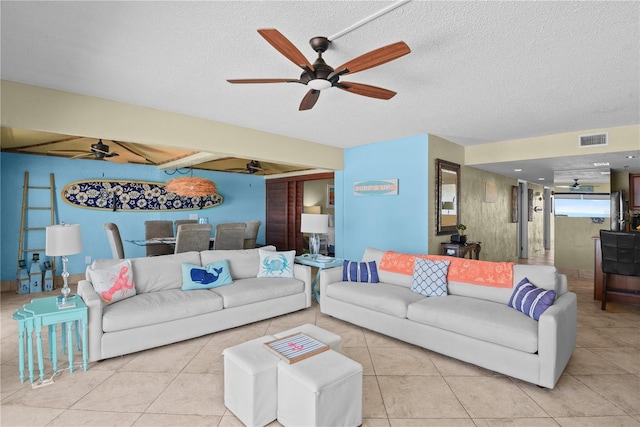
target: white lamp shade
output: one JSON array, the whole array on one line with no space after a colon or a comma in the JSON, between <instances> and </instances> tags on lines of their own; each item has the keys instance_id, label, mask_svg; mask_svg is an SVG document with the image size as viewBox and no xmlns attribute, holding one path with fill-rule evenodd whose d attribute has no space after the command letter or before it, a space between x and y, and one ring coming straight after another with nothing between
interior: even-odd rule
<instances>
[{"instance_id":1,"label":"white lamp shade","mask_svg":"<svg viewBox=\"0 0 640 427\"><path fill-rule=\"evenodd\" d=\"M301 233L311 233L324 234L328 233L328 219L329 215L325 214L302 214L301 223Z\"/></svg>"},{"instance_id":2,"label":"white lamp shade","mask_svg":"<svg viewBox=\"0 0 640 427\"><path fill-rule=\"evenodd\" d=\"M82 252L83 249L80 228L80 224L61 224L59 225L46 226L46 247L45 252L47 256L63 256L76 254Z\"/></svg>"}]
</instances>

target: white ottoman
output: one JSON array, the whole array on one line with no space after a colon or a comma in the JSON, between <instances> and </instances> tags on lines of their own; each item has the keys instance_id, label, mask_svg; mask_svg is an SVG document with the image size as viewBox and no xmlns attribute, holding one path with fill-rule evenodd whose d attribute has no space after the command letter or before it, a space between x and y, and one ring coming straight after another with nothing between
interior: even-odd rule
<instances>
[{"instance_id":1,"label":"white ottoman","mask_svg":"<svg viewBox=\"0 0 640 427\"><path fill-rule=\"evenodd\" d=\"M358 426L362 424L362 365L332 350L329 350L293 364L282 361L278 363L278 404L277 417L278 421L285 426Z\"/></svg>"},{"instance_id":2,"label":"white ottoman","mask_svg":"<svg viewBox=\"0 0 640 427\"><path fill-rule=\"evenodd\" d=\"M277 364L281 359L265 348L263 343L274 340L274 336L264 336L223 350L224 360L224 402L226 407L241 421L247 426L264 426L275 420L277 416Z\"/></svg>"},{"instance_id":3,"label":"white ottoman","mask_svg":"<svg viewBox=\"0 0 640 427\"><path fill-rule=\"evenodd\" d=\"M304 325L273 335L277 338L281 338L299 333L303 333L329 346L333 351L341 352L341 343L342 341L340 336L319 327L313 324L304 324Z\"/></svg>"}]
</instances>

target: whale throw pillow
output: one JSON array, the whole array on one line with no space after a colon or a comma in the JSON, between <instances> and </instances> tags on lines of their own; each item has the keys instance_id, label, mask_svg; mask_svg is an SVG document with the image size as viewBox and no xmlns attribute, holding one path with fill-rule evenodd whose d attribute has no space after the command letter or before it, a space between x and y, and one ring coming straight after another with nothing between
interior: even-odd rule
<instances>
[{"instance_id":1,"label":"whale throw pillow","mask_svg":"<svg viewBox=\"0 0 640 427\"><path fill-rule=\"evenodd\" d=\"M182 290L211 289L220 286L231 284L233 283L228 262L226 259L205 265L204 267L198 265L186 263L182 263Z\"/></svg>"}]
</instances>

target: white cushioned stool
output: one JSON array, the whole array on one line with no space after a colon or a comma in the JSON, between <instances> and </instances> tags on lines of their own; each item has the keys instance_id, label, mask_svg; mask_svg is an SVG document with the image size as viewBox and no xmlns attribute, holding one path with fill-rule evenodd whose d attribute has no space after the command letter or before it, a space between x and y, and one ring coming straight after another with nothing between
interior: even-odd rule
<instances>
[{"instance_id":1,"label":"white cushioned stool","mask_svg":"<svg viewBox=\"0 0 640 427\"><path fill-rule=\"evenodd\" d=\"M274 340L275 336L264 336L223 350L224 360L224 402L226 407L241 421L247 426L264 426L275 420L277 416L277 364L281 359L265 348L263 343Z\"/></svg>"},{"instance_id":2,"label":"white cushioned stool","mask_svg":"<svg viewBox=\"0 0 640 427\"><path fill-rule=\"evenodd\" d=\"M362 424L362 365L332 350L329 350L292 364L282 361L278 362L278 404L277 417L278 421L285 426L358 426Z\"/></svg>"},{"instance_id":3,"label":"white cushioned stool","mask_svg":"<svg viewBox=\"0 0 640 427\"><path fill-rule=\"evenodd\" d=\"M299 333L303 333L320 342L329 346L333 350L340 353L341 351L341 345L342 341L340 336L319 327L313 324L304 324L304 325L273 335L277 338L281 338Z\"/></svg>"}]
</instances>

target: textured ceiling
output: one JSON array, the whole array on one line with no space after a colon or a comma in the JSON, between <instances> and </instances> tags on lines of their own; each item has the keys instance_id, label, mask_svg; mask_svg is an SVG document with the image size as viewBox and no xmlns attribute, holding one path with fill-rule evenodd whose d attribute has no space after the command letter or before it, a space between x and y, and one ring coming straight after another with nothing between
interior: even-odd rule
<instances>
[{"instance_id":1,"label":"textured ceiling","mask_svg":"<svg viewBox=\"0 0 640 427\"><path fill-rule=\"evenodd\" d=\"M317 35L331 36L392 3L375 1L339 2L302 1L264 2L1 2L1 75L4 79L170 111L341 147L347 147L430 132L464 146L489 142L640 123L640 30L639 2L446 2L412 1L334 40L323 58L333 67L374 49L403 39L413 52L387 64L349 76L348 80L382 87L399 93L389 101L363 97L332 88L323 92L313 110L299 113L298 106L308 88L298 84L232 85L225 81L230 78L298 78L301 70L281 55L255 31L259 28L278 28L312 63L315 56L307 41Z\"/></svg>"}]
</instances>

